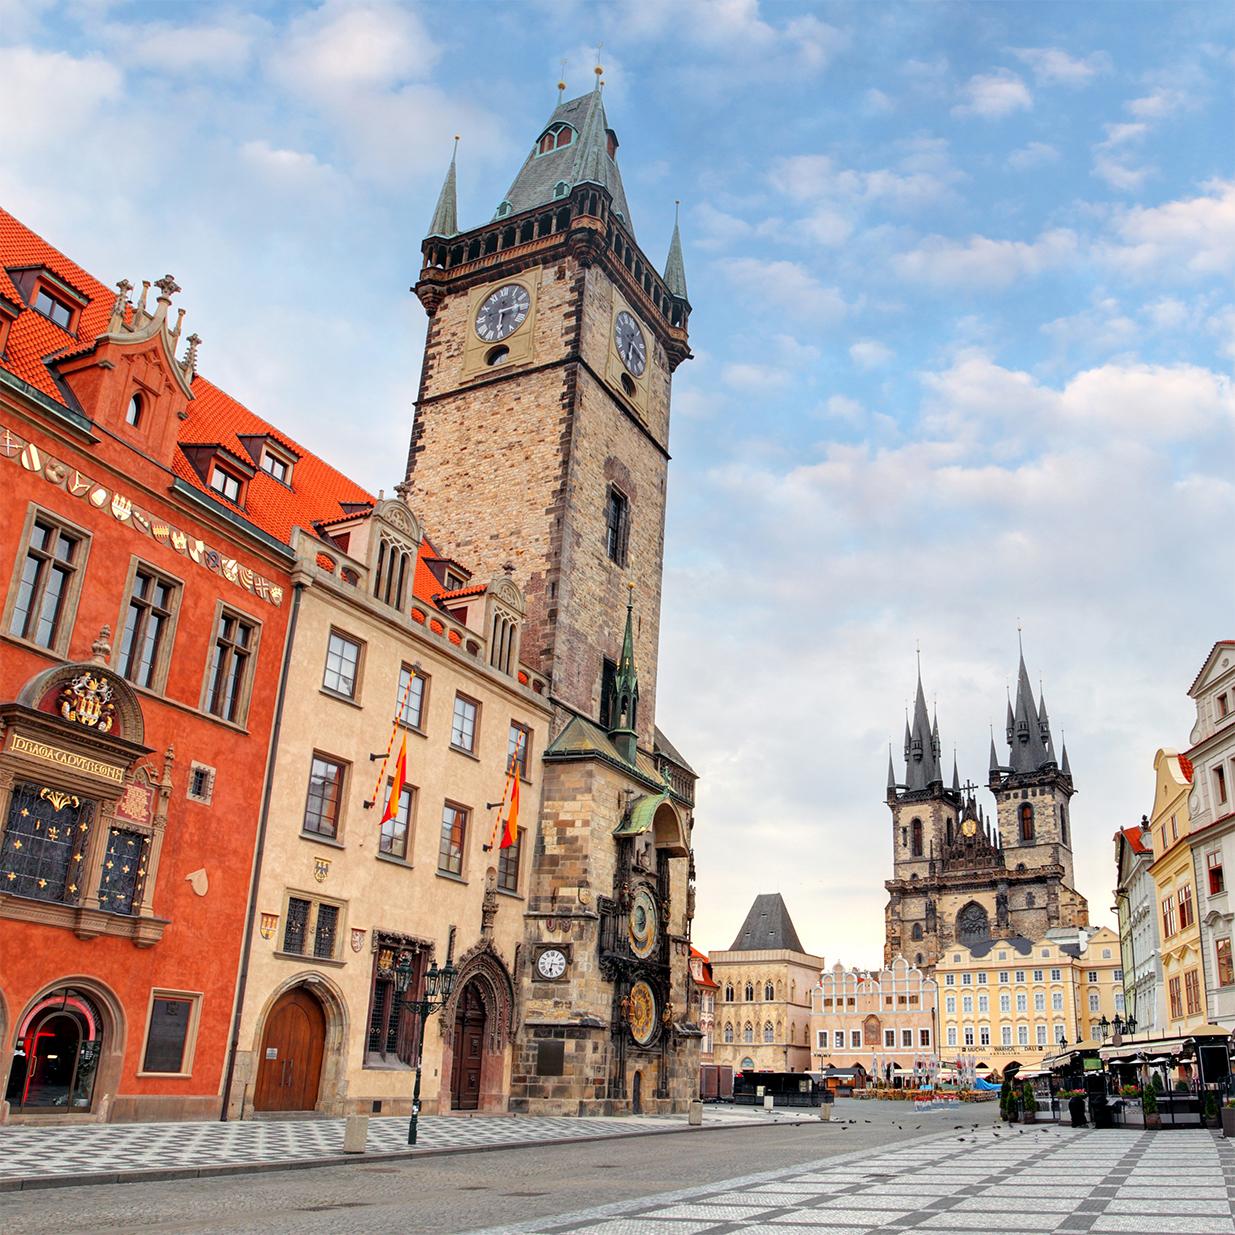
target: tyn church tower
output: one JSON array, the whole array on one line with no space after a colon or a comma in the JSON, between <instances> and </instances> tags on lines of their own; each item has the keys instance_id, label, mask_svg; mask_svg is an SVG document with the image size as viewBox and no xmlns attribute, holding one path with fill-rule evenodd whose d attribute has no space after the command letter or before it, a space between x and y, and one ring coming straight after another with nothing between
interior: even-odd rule
<instances>
[{"instance_id":1,"label":"tyn church tower","mask_svg":"<svg viewBox=\"0 0 1235 1235\"><path fill-rule=\"evenodd\" d=\"M929 970L949 944L1021 936L1039 940L1051 928L1088 924L1087 903L1074 887L1069 805L1074 789L1066 746L1057 760L1044 700L1035 701L1022 654L1019 665L1016 703L1009 702L1006 734L1009 756L1001 763L992 736L988 786L996 801L996 817L990 820L976 800L977 785L961 785L955 759L949 784L945 784L937 718L929 718L919 672L912 722L906 720L904 781L898 781L889 755L887 798L893 821L893 877L887 881L885 964L900 954Z\"/></svg>"},{"instance_id":2,"label":"tyn church tower","mask_svg":"<svg viewBox=\"0 0 1235 1235\"><path fill-rule=\"evenodd\" d=\"M526 617L513 654L549 678L553 728L532 749L542 760L540 816L527 822L531 873L523 945L512 962L520 1018L510 1076L510 1108L519 1112L574 1114L681 1109L698 1088L698 998L689 981L694 774L654 724L672 374L690 354L687 334L690 311L677 224L662 274L640 249L617 161L618 140L605 115L599 69L594 91L556 106L488 224L459 231L453 159L431 224L415 291L430 318L403 494L431 528L439 553L492 575L507 571L526 596Z\"/></svg>"}]
</instances>

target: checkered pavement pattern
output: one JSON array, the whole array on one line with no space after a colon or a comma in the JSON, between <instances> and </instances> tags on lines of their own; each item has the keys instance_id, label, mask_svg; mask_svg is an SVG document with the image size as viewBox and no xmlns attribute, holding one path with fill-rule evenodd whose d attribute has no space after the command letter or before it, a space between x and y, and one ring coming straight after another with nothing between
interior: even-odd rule
<instances>
[{"instance_id":1,"label":"checkered pavement pattern","mask_svg":"<svg viewBox=\"0 0 1235 1235\"><path fill-rule=\"evenodd\" d=\"M293 1119L273 1121L200 1122L92 1125L68 1127L11 1126L0 1130L0 1186L14 1180L141 1171L170 1171L307 1162L342 1155L344 1125L343 1119ZM421 1116L418 1129L418 1148L438 1150L484 1148L592 1137L614 1137L674 1129L685 1124L685 1115L667 1116L595 1117ZM370 1117L366 1157L407 1152L407 1117ZM762 1114L727 1111L707 1114L707 1123L763 1123Z\"/></svg>"},{"instance_id":2,"label":"checkered pavement pattern","mask_svg":"<svg viewBox=\"0 0 1235 1235\"><path fill-rule=\"evenodd\" d=\"M915 1141L883 1152L856 1154L551 1219L500 1228L501 1233L532 1232L536 1235L693 1235L748 1232L770 1235L877 1235L913 1231L942 1235L1129 1233L1136 1235L1235 1235L1235 1147L1206 1130L1152 1132L1074 1130L1050 1125L1036 1129L983 1129Z\"/></svg>"}]
</instances>

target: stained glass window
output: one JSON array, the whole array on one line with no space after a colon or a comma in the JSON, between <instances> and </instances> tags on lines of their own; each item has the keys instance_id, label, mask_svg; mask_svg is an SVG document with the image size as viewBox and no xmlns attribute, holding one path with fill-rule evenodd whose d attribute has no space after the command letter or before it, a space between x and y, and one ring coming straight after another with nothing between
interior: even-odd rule
<instances>
[{"instance_id":1,"label":"stained glass window","mask_svg":"<svg viewBox=\"0 0 1235 1235\"><path fill-rule=\"evenodd\" d=\"M16 784L13 790L0 858L0 885L10 894L48 901L70 904L77 903L80 895L80 880L93 819L94 803L62 791L30 784Z\"/></svg>"}]
</instances>

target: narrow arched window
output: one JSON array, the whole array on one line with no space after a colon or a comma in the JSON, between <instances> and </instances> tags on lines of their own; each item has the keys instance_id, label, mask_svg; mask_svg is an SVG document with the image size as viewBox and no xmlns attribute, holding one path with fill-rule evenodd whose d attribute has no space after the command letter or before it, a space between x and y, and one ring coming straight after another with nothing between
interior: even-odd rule
<instances>
[{"instance_id":1,"label":"narrow arched window","mask_svg":"<svg viewBox=\"0 0 1235 1235\"><path fill-rule=\"evenodd\" d=\"M743 1028L743 1039L744 1043L752 1043L754 1039L753 1032L753 1025L748 1021Z\"/></svg>"},{"instance_id":2,"label":"narrow arched window","mask_svg":"<svg viewBox=\"0 0 1235 1235\"><path fill-rule=\"evenodd\" d=\"M1061 840L1064 845L1069 845L1068 829L1067 806L1061 803L1060 808L1060 824Z\"/></svg>"},{"instance_id":3,"label":"narrow arched window","mask_svg":"<svg viewBox=\"0 0 1235 1235\"><path fill-rule=\"evenodd\" d=\"M556 199L564 198L570 193L570 184L563 180L558 182L554 187L553 196Z\"/></svg>"},{"instance_id":4,"label":"narrow arched window","mask_svg":"<svg viewBox=\"0 0 1235 1235\"><path fill-rule=\"evenodd\" d=\"M765 983L764 996L765 1001L770 1001L774 1000L775 996L774 988L772 982Z\"/></svg>"},{"instance_id":5,"label":"narrow arched window","mask_svg":"<svg viewBox=\"0 0 1235 1235\"><path fill-rule=\"evenodd\" d=\"M727 1023L724 1028L724 1041L730 1044L734 1042L734 1029L732 1025Z\"/></svg>"},{"instance_id":6,"label":"narrow arched window","mask_svg":"<svg viewBox=\"0 0 1235 1235\"><path fill-rule=\"evenodd\" d=\"M910 834L911 838L910 843L911 855L915 857L920 857L923 853L923 830L921 818L915 818L911 821L910 830Z\"/></svg>"},{"instance_id":7,"label":"narrow arched window","mask_svg":"<svg viewBox=\"0 0 1235 1235\"><path fill-rule=\"evenodd\" d=\"M913 941L920 941L923 937L922 927L920 923L914 922L911 933L911 937Z\"/></svg>"},{"instance_id":8,"label":"narrow arched window","mask_svg":"<svg viewBox=\"0 0 1235 1235\"><path fill-rule=\"evenodd\" d=\"M764 1027L763 1038L765 1043L772 1043L774 1040L774 1029L771 1022L766 1022Z\"/></svg>"},{"instance_id":9,"label":"narrow arched window","mask_svg":"<svg viewBox=\"0 0 1235 1235\"><path fill-rule=\"evenodd\" d=\"M745 1001L750 1002L754 1001L754 988L752 983L748 982L745 987Z\"/></svg>"},{"instance_id":10,"label":"narrow arched window","mask_svg":"<svg viewBox=\"0 0 1235 1235\"><path fill-rule=\"evenodd\" d=\"M1033 842L1035 833L1034 824L1034 813L1032 803L1025 802L1020 806L1019 815L1019 835L1021 843Z\"/></svg>"},{"instance_id":11,"label":"narrow arched window","mask_svg":"<svg viewBox=\"0 0 1235 1235\"><path fill-rule=\"evenodd\" d=\"M733 1002L735 997L734 989L731 985L727 985L725 989L725 1002Z\"/></svg>"}]
</instances>

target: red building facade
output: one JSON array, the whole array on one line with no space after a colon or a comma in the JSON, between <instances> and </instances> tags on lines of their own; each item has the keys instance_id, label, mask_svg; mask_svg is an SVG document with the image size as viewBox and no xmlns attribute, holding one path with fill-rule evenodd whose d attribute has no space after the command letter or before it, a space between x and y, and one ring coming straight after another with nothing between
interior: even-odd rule
<instances>
[{"instance_id":1,"label":"red building facade","mask_svg":"<svg viewBox=\"0 0 1235 1235\"><path fill-rule=\"evenodd\" d=\"M180 339L183 310L172 318L173 279L145 285L135 302L126 282L113 293L5 212L0 211L0 493L0 806L0 1121L81 1121L210 1117L219 1112L258 829L292 597L289 531L372 499L196 374L197 336Z\"/></svg>"}]
</instances>

